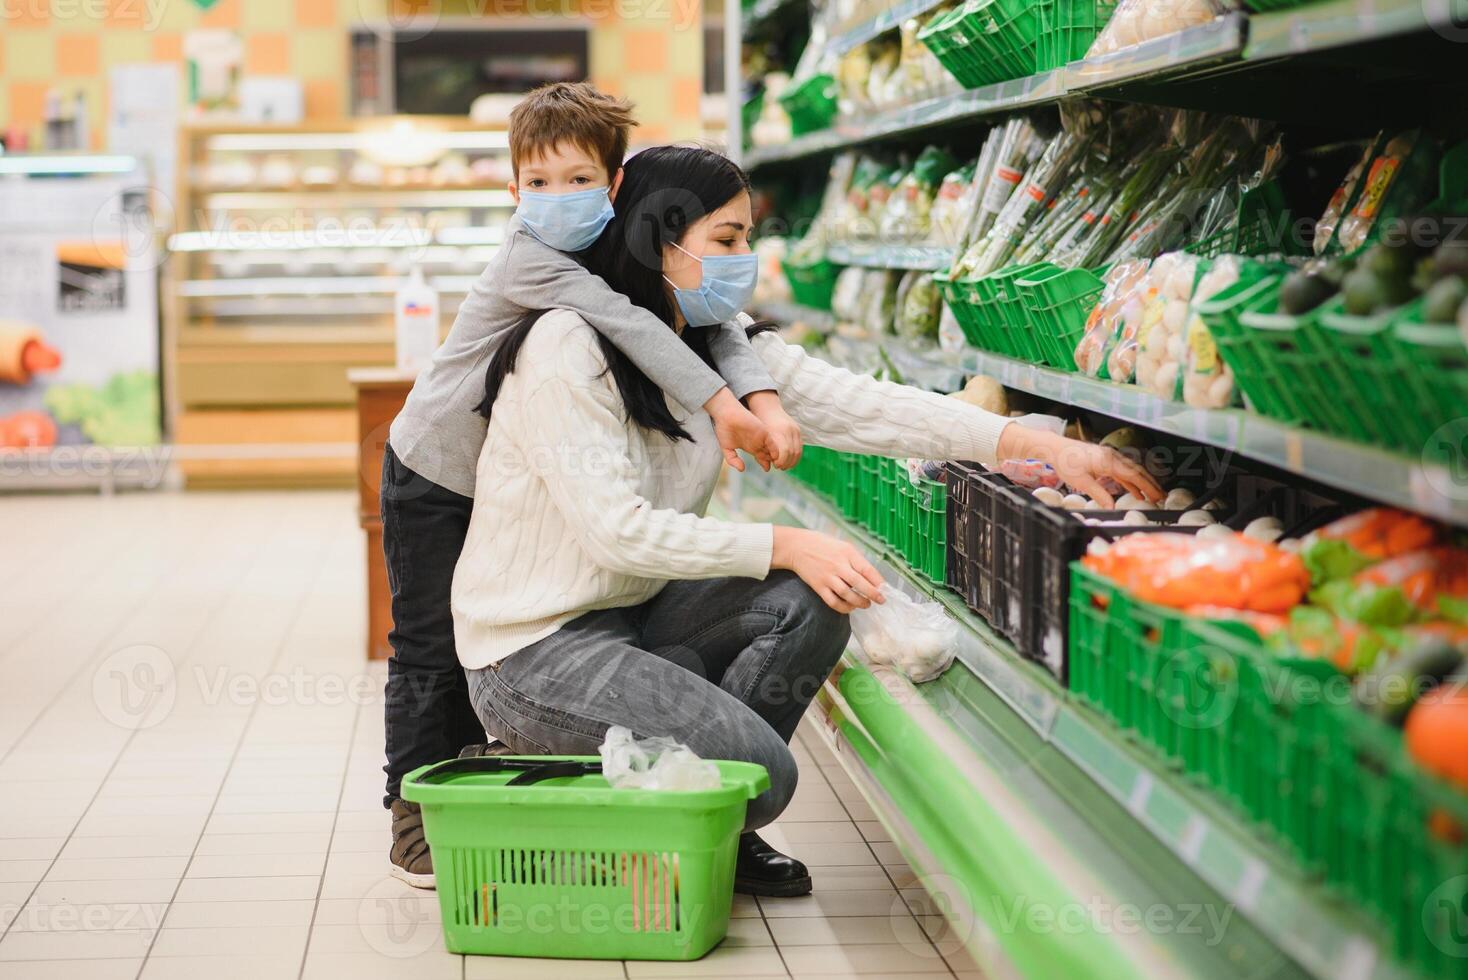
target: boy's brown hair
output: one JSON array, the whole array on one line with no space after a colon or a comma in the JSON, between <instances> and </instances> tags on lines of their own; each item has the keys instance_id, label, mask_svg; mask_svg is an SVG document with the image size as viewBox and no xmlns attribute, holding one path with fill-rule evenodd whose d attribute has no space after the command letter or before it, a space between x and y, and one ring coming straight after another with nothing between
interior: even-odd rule
<instances>
[{"instance_id":1,"label":"boy's brown hair","mask_svg":"<svg viewBox=\"0 0 1468 980\"><path fill-rule=\"evenodd\" d=\"M514 107L509 117L508 138L513 173L517 176L521 163L552 149L558 144L568 142L586 151L604 164L609 178L621 167L626 154L630 131L636 124L629 101L602 93L587 82L559 82L542 86L532 91Z\"/></svg>"}]
</instances>

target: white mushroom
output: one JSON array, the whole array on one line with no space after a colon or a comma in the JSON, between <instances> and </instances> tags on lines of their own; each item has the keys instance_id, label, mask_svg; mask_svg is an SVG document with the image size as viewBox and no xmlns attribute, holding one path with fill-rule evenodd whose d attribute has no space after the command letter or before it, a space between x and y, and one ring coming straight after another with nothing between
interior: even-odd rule
<instances>
[{"instance_id":1,"label":"white mushroom","mask_svg":"<svg viewBox=\"0 0 1468 980\"><path fill-rule=\"evenodd\" d=\"M1043 486L1036 488L1033 492L1033 496L1038 500L1048 506L1058 507L1063 505L1064 497L1058 490L1050 487Z\"/></svg>"},{"instance_id":2,"label":"white mushroom","mask_svg":"<svg viewBox=\"0 0 1468 980\"><path fill-rule=\"evenodd\" d=\"M1260 541L1273 542L1282 536L1282 523L1277 517L1265 516L1252 521L1243 529L1244 536Z\"/></svg>"},{"instance_id":3,"label":"white mushroom","mask_svg":"<svg viewBox=\"0 0 1468 980\"><path fill-rule=\"evenodd\" d=\"M1186 510L1192 506L1196 498L1192 491L1185 488L1179 487L1168 492L1163 504L1165 510Z\"/></svg>"},{"instance_id":4,"label":"white mushroom","mask_svg":"<svg viewBox=\"0 0 1468 980\"><path fill-rule=\"evenodd\" d=\"M1197 538L1205 540L1222 540L1232 537L1234 532L1225 525L1219 524L1210 524L1201 527L1197 534Z\"/></svg>"},{"instance_id":5,"label":"white mushroom","mask_svg":"<svg viewBox=\"0 0 1468 980\"><path fill-rule=\"evenodd\" d=\"M1087 498L1081 495L1073 493L1065 496L1062 501L1062 505L1065 509L1072 510L1083 510L1090 509L1091 505Z\"/></svg>"},{"instance_id":6,"label":"white mushroom","mask_svg":"<svg viewBox=\"0 0 1468 980\"><path fill-rule=\"evenodd\" d=\"M1196 509L1184 512L1177 520L1178 526L1202 526L1216 524L1216 519L1208 510Z\"/></svg>"}]
</instances>

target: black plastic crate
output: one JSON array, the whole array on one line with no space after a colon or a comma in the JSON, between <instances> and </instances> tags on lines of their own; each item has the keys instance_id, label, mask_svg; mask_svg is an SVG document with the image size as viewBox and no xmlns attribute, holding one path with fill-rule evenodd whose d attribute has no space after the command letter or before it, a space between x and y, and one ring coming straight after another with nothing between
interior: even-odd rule
<instances>
[{"instance_id":1,"label":"black plastic crate","mask_svg":"<svg viewBox=\"0 0 1468 980\"><path fill-rule=\"evenodd\" d=\"M949 494L946 514L947 550L946 585L962 597L969 608L987 620L991 618L993 602L993 582L981 560L990 553L990 533L992 525L992 495L988 486L976 479L982 472L973 464L950 463L945 466L945 483Z\"/></svg>"}]
</instances>

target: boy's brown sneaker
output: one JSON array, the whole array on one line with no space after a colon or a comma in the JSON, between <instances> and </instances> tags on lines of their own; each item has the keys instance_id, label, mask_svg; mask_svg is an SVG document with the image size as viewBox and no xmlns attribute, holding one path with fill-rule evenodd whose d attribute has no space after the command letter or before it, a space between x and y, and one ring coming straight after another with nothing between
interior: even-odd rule
<instances>
[{"instance_id":1,"label":"boy's brown sneaker","mask_svg":"<svg viewBox=\"0 0 1468 980\"><path fill-rule=\"evenodd\" d=\"M395 877L414 887L428 889L435 888L435 879L429 847L424 834L422 817L419 805L402 799L391 801L390 810L392 817L392 840L389 871Z\"/></svg>"}]
</instances>

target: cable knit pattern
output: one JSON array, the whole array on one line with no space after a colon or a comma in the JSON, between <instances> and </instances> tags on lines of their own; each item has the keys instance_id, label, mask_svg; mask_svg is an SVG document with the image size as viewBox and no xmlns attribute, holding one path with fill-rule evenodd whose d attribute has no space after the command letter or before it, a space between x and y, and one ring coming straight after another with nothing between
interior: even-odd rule
<instances>
[{"instance_id":1,"label":"cable knit pattern","mask_svg":"<svg viewBox=\"0 0 1468 980\"><path fill-rule=\"evenodd\" d=\"M762 578L769 572L773 535L772 525L732 523L703 517L723 463L708 415L669 404L694 440L674 442L630 423L592 329L575 313L559 310L546 314L531 332L494 407L478 465L471 524L455 573L452 594L457 650L465 668L483 668L554 632L567 622L590 610L641 604L654 596L668 580L737 576ZM1009 421L951 399L853 374L809 356L771 334L762 334L752 344L778 386L787 411L801 426L807 443L856 452L992 461L1000 432Z\"/></svg>"}]
</instances>

